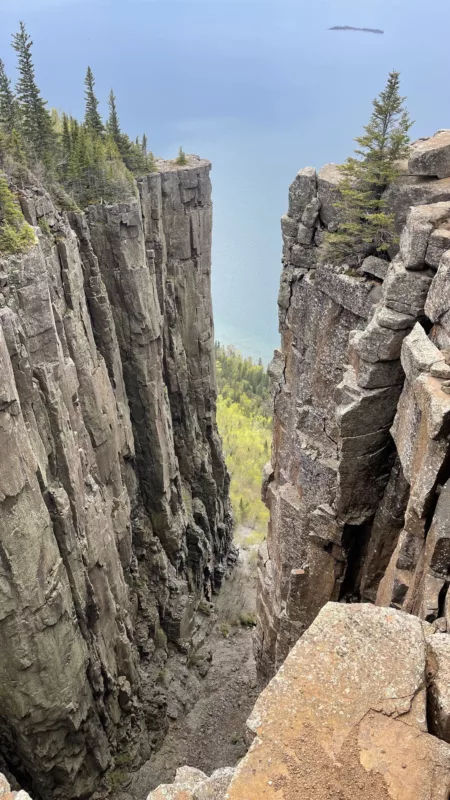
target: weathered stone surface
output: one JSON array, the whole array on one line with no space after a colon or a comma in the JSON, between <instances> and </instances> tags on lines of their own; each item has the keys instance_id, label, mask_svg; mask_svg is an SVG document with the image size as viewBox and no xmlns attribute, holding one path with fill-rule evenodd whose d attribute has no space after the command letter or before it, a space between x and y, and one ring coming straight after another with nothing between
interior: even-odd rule
<instances>
[{"instance_id":1,"label":"weathered stone surface","mask_svg":"<svg viewBox=\"0 0 450 800\"><path fill-rule=\"evenodd\" d=\"M427 297L425 307L425 313L433 323L437 323L450 333L450 252L447 252L442 258L437 272L432 281Z\"/></svg>"},{"instance_id":2,"label":"weathered stone surface","mask_svg":"<svg viewBox=\"0 0 450 800\"><path fill-rule=\"evenodd\" d=\"M223 768L216 771L209 777L199 770L188 767L183 767L177 770L176 777L174 783L169 785L161 785L148 796L147 800L223 800L231 780L234 774L234 768Z\"/></svg>"},{"instance_id":3,"label":"weathered stone surface","mask_svg":"<svg viewBox=\"0 0 450 800\"><path fill-rule=\"evenodd\" d=\"M443 223L450 223L450 202L441 202L429 205L413 207L410 211L400 241L400 254L406 269L423 269L431 236L435 229L443 226Z\"/></svg>"},{"instance_id":4,"label":"weathered stone surface","mask_svg":"<svg viewBox=\"0 0 450 800\"><path fill-rule=\"evenodd\" d=\"M167 659L166 639L189 650L198 602L218 589L226 569L231 533L227 475L215 420L216 394L210 280L211 209L209 163L192 156L186 168L160 163L159 171L139 180L139 198L113 206L91 207L86 215L58 213L43 190L23 189L23 202L33 223L44 215L50 230L28 254L1 260L0 360L0 753L11 774L25 775L38 797L71 799L106 791L105 775L125 749L127 764L138 764L160 740L166 727L167 696L156 680Z\"/></svg>"},{"instance_id":5,"label":"weathered stone surface","mask_svg":"<svg viewBox=\"0 0 450 800\"><path fill-rule=\"evenodd\" d=\"M450 787L450 747L427 733L425 706L426 642L420 621L391 609L379 609L366 605L347 605L328 603L290 653L283 666L258 700L248 723L255 738L248 754L240 763L226 795L227 800L248 800L252 798L307 797L311 800L336 797L407 800L445 800Z\"/></svg>"},{"instance_id":6,"label":"weathered stone surface","mask_svg":"<svg viewBox=\"0 0 450 800\"><path fill-rule=\"evenodd\" d=\"M340 219L340 214L339 210L335 205L339 198L338 186L342 179L342 174L336 164L329 164L322 167L317 174L317 187L318 197L321 203L320 210L320 218L323 225L330 230L335 229Z\"/></svg>"},{"instance_id":7,"label":"weathered stone surface","mask_svg":"<svg viewBox=\"0 0 450 800\"><path fill-rule=\"evenodd\" d=\"M12 790L9 783L4 776L0 772L0 800L31 800L28 794L24 791L19 791L17 792Z\"/></svg>"},{"instance_id":8,"label":"weathered stone surface","mask_svg":"<svg viewBox=\"0 0 450 800\"><path fill-rule=\"evenodd\" d=\"M428 693L429 724L431 733L447 742L450 742L450 635L443 633L436 633L428 638L430 652L428 657L429 665L430 683Z\"/></svg>"},{"instance_id":9,"label":"weathered stone surface","mask_svg":"<svg viewBox=\"0 0 450 800\"><path fill-rule=\"evenodd\" d=\"M378 278L383 281L386 276L389 265L388 262L374 256L370 256L364 260L361 266L361 271Z\"/></svg>"},{"instance_id":10,"label":"weathered stone surface","mask_svg":"<svg viewBox=\"0 0 450 800\"><path fill-rule=\"evenodd\" d=\"M383 196L386 203L387 210L395 216L397 233L401 233L411 207L450 200L450 177L441 180L429 177L421 177L409 175L403 175L388 187Z\"/></svg>"},{"instance_id":11,"label":"weathered stone surface","mask_svg":"<svg viewBox=\"0 0 450 800\"><path fill-rule=\"evenodd\" d=\"M413 151L408 164L409 172L413 175L435 176L439 178L446 178L450 176L450 130L441 130L431 137L426 139L420 140L414 144Z\"/></svg>"},{"instance_id":12,"label":"weathered stone surface","mask_svg":"<svg viewBox=\"0 0 450 800\"><path fill-rule=\"evenodd\" d=\"M289 190L289 207L288 216L300 221L306 209L316 196L317 192L317 177L315 169L311 167L306 167L299 171Z\"/></svg>"},{"instance_id":13,"label":"weathered stone surface","mask_svg":"<svg viewBox=\"0 0 450 800\"><path fill-rule=\"evenodd\" d=\"M431 235L429 240L425 258L426 264L437 269L445 252L450 249L450 229L444 228L437 228Z\"/></svg>"},{"instance_id":14,"label":"weathered stone surface","mask_svg":"<svg viewBox=\"0 0 450 800\"><path fill-rule=\"evenodd\" d=\"M412 381L423 372L431 372L433 366L442 364L442 356L439 350L429 339L420 323L416 323L413 329L404 340L401 355L401 362L408 381Z\"/></svg>"},{"instance_id":15,"label":"weathered stone surface","mask_svg":"<svg viewBox=\"0 0 450 800\"><path fill-rule=\"evenodd\" d=\"M270 483L266 485L265 496L271 515L266 549L259 563L258 622L255 643L261 673L270 675L328 600L361 598L406 609L429 620L443 615L442 604L449 580L428 564L427 534L434 530L433 517L441 484L447 480L450 443L450 304L447 238L450 216L450 178L403 176L384 194L389 208L394 214L401 239L400 253L389 263L373 257L366 260L354 275L341 266L322 262L320 225L334 230L339 218L332 210L341 173L336 166L328 166L317 174L317 195L320 201L319 233L311 247L291 242L282 277L283 311L280 316L282 380L277 382L274 397L274 432ZM292 258L310 267L296 276ZM434 324L428 335L430 319Z\"/></svg>"}]
</instances>

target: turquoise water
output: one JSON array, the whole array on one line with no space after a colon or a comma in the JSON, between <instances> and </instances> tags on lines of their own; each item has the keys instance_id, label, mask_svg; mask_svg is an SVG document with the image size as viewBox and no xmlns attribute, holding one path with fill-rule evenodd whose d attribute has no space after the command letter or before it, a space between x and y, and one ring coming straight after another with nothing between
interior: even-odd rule
<instances>
[{"instance_id":1,"label":"turquoise water","mask_svg":"<svg viewBox=\"0 0 450 800\"><path fill-rule=\"evenodd\" d=\"M127 0L1 0L0 55L12 72L14 57L8 46L9 36L23 17L33 35L37 77L49 104L80 116L83 112L83 78L88 62L96 73L98 95L105 99L111 85L116 90L122 126L133 136L147 130L150 146L163 157L174 156L179 145L212 159L214 201L213 292L217 339L240 346L244 353L267 360L278 342L276 301L280 268L279 218L287 206L287 187L300 167L342 160L352 150L352 139L370 115L372 99L383 86L389 69L400 69L417 137L450 125L450 47L450 5L447 0L435 0L429 6L417 0L317 0L313 3L289 0ZM326 29L334 25L383 28L384 36L352 32L331 32Z\"/></svg>"}]
</instances>

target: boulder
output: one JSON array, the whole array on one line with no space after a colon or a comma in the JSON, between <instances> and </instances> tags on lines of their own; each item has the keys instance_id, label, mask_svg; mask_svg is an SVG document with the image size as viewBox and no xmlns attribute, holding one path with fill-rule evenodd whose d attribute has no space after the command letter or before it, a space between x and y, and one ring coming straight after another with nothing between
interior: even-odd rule
<instances>
[{"instance_id":1,"label":"boulder","mask_svg":"<svg viewBox=\"0 0 450 800\"><path fill-rule=\"evenodd\" d=\"M204 773L197 769L185 766L178 769L173 784L163 784L149 794L147 800L223 800L229 784L234 774L234 769L230 767L218 769L209 777Z\"/></svg>"},{"instance_id":2,"label":"boulder","mask_svg":"<svg viewBox=\"0 0 450 800\"><path fill-rule=\"evenodd\" d=\"M430 650L429 659L429 668L430 681L428 703L430 732L449 743L450 741L450 636L445 633L438 633L428 638Z\"/></svg>"},{"instance_id":3,"label":"boulder","mask_svg":"<svg viewBox=\"0 0 450 800\"><path fill-rule=\"evenodd\" d=\"M389 265L387 261L374 256L370 256L364 260L361 267L361 272L365 273L372 276L379 278L380 280L384 280L386 276Z\"/></svg>"},{"instance_id":4,"label":"boulder","mask_svg":"<svg viewBox=\"0 0 450 800\"><path fill-rule=\"evenodd\" d=\"M446 366L443 361L441 353L428 337L425 331L420 323L416 323L413 329L405 339L403 343L401 354L401 362L408 380L412 381L423 372L431 372L434 365L442 366ZM445 369L442 376L445 377Z\"/></svg>"},{"instance_id":5,"label":"boulder","mask_svg":"<svg viewBox=\"0 0 450 800\"><path fill-rule=\"evenodd\" d=\"M315 169L311 167L306 167L299 171L296 177L290 187L289 192L289 205L288 216L299 221L306 209L316 196L317 190L317 177Z\"/></svg>"},{"instance_id":6,"label":"boulder","mask_svg":"<svg viewBox=\"0 0 450 800\"><path fill-rule=\"evenodd\" d=\"M450 229L446 228L438 228L431 233L426 253L425 261L427 265L431 266L437 269L444 254L448 249L450 252Z\"/></svg>"},{"instance_id":7,"label":"boulder","mask_svg":"<svg viewBox=\"0 0 450 800\"><path fill-rule=\"evenodd\" d=\"M422 269L425 263L429 240L434 229L441 226L445 222L450 223L450 202L442 202L429 205L413 207L408 216L406 224L400 239L400 254L406 269Z\"/></svg>"},{"instance_id":8,"label":"boulder","mask_svg":"<svg viewBox=\"0 0 450 800\"><path fill-rule=\"evenodd\" d=\"M446 178L450 176L450 130L439 130L434 136L426 139L420 140L414 144L413 151L408 164L409 171L412 175L427 176L435 176L439 178Z\"/></svg>"},{"instance_id":9,"label":"boulder","mask_svg":"<svg viewBox=\"0 0 450 800\"><path fill-rule=\"evenodd\" d=\"M343 177L338 165L331 163L322 167L317 174L317 192L321 204L320 211L320 219L323 225L330 230L335 230L340 219L340 210L334 206L339 199L338 186Z\"/></svg>"},{"instance_id":10,"label":"boulder","mask_svg":"<svg viewBox=\"0 0 450 800\"><path fill-rule=\"evenodd\" d=\"M450 310L450 250L442 258L436 274L433 279L426 299L425 308L425 312L428 318L435 323L443 323L447 327L445 319ZM450 332L450 325L448 329Z\"/></svg>"},{"instance_id":11,"label":"boulder","mask_svg":"<svg viewBox=\"0 0 450 800\"><path fill-rule=\"evenodd\" d=\"M379 800L447 800L450 784L450 746L427 733L425 676L426 664L426 644L421 621L397 611L370 606L327 603L308 630L292 649L283 666L258 699L248 725L255 738L248 754L239 764L226 795L226 800L280 800L284 798L306 798L310 800L372 798Z\"/></svg>"}]
</instances>

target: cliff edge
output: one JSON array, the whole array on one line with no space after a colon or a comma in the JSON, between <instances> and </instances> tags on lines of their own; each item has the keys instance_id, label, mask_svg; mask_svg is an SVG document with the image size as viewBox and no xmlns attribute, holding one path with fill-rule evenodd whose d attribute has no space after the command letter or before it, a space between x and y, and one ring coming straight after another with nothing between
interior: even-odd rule
<instances>
[{"instance_id":1,"label":"cliff edge","mask_svg":"<svg viewBox=\"0 0 450 800\"><path fill-rule=\"evenodd\" d=\"M371 255L357 270L322 262L321 249L325 230L335 230L339 222L338 199L340 174L335 165L300 170L290 189L288 214L282 218L283 266L278 304L282 344L270 367L274 386L274 426L272 460L265 470L264 496L271 513L267 542L261 549L259 569L257 652L261 673L268 677L281 665L293 645L329 600L351 602L361 600L402 609L431 622L439 618L444 631L447 624L450 553L448 545L449 521L450 306L450 130L413 145L407 170L386 191L387 208L395 214L400 244L389 263Z\"/></svg>"},{"instance_id":2,"label":"cliff edge","mask_svg":"<svg viewBox=\"0 0 450 800\"><path fill-rule=\"evenodd\" d=\"M210 282L212 209L209 163L192 155L185 167L159 161L158 171L137 180L136 198L120 204L91 206L85 214L57 212L45 190L31 181L18 187L23 213L38 235L38 243L26 254L0 260L0 660L0 766L35 797L84 797L118 787L125 769L138 765L160 740L166 727L167 695L161 679L169 646L185 658L199 636L198 603L220 588L232 537L227 475L215 418L216 384Z\"/></svg>"}]
</instances>

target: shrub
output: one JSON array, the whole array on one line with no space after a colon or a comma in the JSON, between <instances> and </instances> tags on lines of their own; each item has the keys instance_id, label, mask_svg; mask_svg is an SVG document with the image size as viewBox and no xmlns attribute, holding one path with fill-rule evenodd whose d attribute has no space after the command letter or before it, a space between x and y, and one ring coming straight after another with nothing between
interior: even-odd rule
<instances>
[{"instance_id":1,"label":"shrub","mask_svg":"<svg viewBox=\"0 0 450 800\"><path fill-rule=\"evenodd\" d=\"M155 645L157 649L162 649L167 650L167 637L163 629L159 627L155 633Z\"/></svg>"},{"instance_id":2,"label":"shrub","mask_svg":"<svg viewBox=\"0 0 450 800\"><path fill-rule=\"evenodd\" d=\"M25 252L36 243L36 239L33 229L25 220L22 213L17 204L4 176L0 176L0 254L12 254Z\"/></svg>"}]
</instances>

